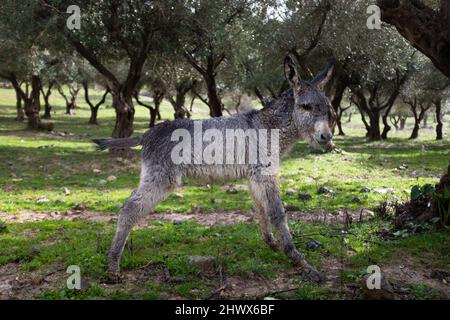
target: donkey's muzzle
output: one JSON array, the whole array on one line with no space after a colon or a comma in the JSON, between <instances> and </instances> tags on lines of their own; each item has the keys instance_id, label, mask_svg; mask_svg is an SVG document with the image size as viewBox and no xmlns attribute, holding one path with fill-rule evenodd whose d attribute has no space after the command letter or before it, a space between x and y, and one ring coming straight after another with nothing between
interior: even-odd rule
<instances>
[{"instance_id":1,"label":"donkey's muzzle","mask_svg":"<svg viewBox=\"0 0 450 320\"><path fill-rule=\"evenodd\" d=\"M317 136L319 137L316 137L316 140L319 144L324 145L328 144L331 140L332 138L332 134L330 133L322 133Z\"/></svg>"}]
</instances>

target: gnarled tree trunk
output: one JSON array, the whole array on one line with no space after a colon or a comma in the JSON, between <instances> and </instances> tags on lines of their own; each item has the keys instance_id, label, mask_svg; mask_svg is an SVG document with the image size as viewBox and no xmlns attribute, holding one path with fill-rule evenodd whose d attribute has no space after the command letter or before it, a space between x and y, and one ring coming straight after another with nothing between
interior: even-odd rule
<instances>
[{"instance_id":1,"label":"gnarled tree trunk","mask_svg":"<svg viewBox=\"0 0 450 320\"><path fill-rule=\"evenodd\" d=\"M399 130L404 130L405 128L407 117L401 117L400 119L400 123Z\"/></svg>"},{"instance_id":2,"label":"gnarled tree trunk","mask_svg":"<svg viewBox=\"0 0 450 320\"><path fill-rule=\"evenodd\" d=\"M361 121L362 121L366 130L366 137L368 137L370 129L370 126L366 119L366 117L364 113L365 112L360 109L359 109L361 117Z\"/></svg>"},{"instance_id":3,"label":"gnarled tree trunk","mask_svg":"<svg viewBox=\"0 0 450 320\"><path fill-rule=\"evenodd\" d=\"M380 110L376 108L369 108L369 104L363 92L359 90L351 90L355 93L352 97L352 101L356 104L361 115L361 118L367 131L366 136L369 141L377 141L381 140L380 121ZM365 113L369 118L369 122L368 123L365 117Z\"/></svg>"},{"instance_id":4,"label":"gnarled tree trunk","mask_svg":"<svg viewBox=\"0 0 450 320\"><path fill-rule=\"evenodd\" d=\"M66 104L66 110L65 114L69 114L70 115L72 114L71 110L73 109L73 105L71 104L70 100L66 94L65 95L64 91L60 85L57 89L59 93L63 98Z\"/></svg>"},{"instance_id":5,"label":"gnarled tree trunk","mask_svg":"<svg viewBox=\"0 0 450 320\"><path fill-rule=\"evenodd\" d=\"M76 101L78 93L80 89L81 88L75 88L69 87L70 96L70 101L66 109L66 114L72 114L72 110L76 109L77 107Z\"/></svg>"},{"instance_id":6,"label":"gnarled tree trunk","mask_svg":"<svg viewBox=\"0 0 450 320\"><path fill-rule=\"evenodd\" d=\"M137 90L134 94L135 101L140 105L148 109L149 111L149 128L151 128L155 125L158 113L158 112L156 108L156 101L154 97L153 99L155 102L155 107L153 107L150 105L141 101L139 97L139 93ZM158 103L160 104L162 99L158 99Z\"/></svg>"},{"instance_id":7,"label":"gnarled tree trunk","mask_svg":"<svg viewBox=\"0 0 450 320\"><path fill-rule=\"evenodd\" d=\"M410 140L418 138L420 128L420 124L424 118L426 113L431 106L431 104L425 105L416 101L418 100L415 97L414 101L407 101L408 105L409 104L414 117L414 125L413 130L410 137L409 138Z\"/></svg>"},{"instance_id":8,"label":"gnarled tree trunk","mask_svg":"<svg viewBox=\"0 0 450 320\"><path fill-rule=\"evenodd\" d=\"M442 140L443 138L443 131L442 112L442 108L441 101L442 100L438 99L433 102L435 106L436 118L436 140Z\"/></svg>"},{"instance_id":9,"label":"gnarled tree trunk","mask_svg":"<svg viewBox=\"0 0 450 320\"><path fill-rule=\"evenodd\" d=\"M90 118L88 122L88 124L94 125L98 125L97 117L98 111L100 106L105 102L107 94L111 91L107 88L101 99L98 103L94 105L91 101L89 97L89 87L87 81L83 81L82 84L85 94L85 100L89 106L90 108L91 113Z\"/></svg>"},{"instance_id":10,"label":"gnarled tree trunk","mask_svg":"<svg viewBox=\"0 0 450 320\"><path fill-rule=\"evenodd\" d=\"M424 114L423 123L423 128L427 128L428 126L428 113L426 113Z\"/></svg>"},{"instance_id":11,"label":"gnarled tree trunk","mask_svg":"<svg viewBox=\"0 0 450 320\"><path fill-rule=\"evenodd\" d=\"M342 122L342 117L343 111L341 110L340 109L337 115L336 124L336 125L338 129L338 135L341 136L345 136L345 132L343 131Z\"/></svg>"},{"instance_id":12,"label":"gnarled tree trunk","mask_svg":"<svg viewBox=\"0 0 450 320\"><path fill-rule=\"evenodd\" d=\"M25 117L24 112L22 105L22 102L23 100L18 89L15 88L16 96L16 109L17 115L15 119L15 120L20 122L24 121Z\"/></svg>"},{"instance_id":13,"label":"gnarled tree trunk","mask_svg":"<svg viewBox=\"0 0 450 320\"><path fill-rule=\"evenodd\" d=\"M155 124L156 120L161 120L160 107L165 95L165 91L161 90L155 90L153 93L153 97L155 113L156 118L152 121L152 118L149 123L153 123L153 126ZM152 113L151 115L151 119L152 117Z\"/></svg>"},{"instance_id":14,"label":"gnarled tree trunk","mask_svg":"<svg viewBox=\"0 0 450 320\"><path fill-rule=\"evenodd\" d=\"M378 141L382 140L381 132L380 127L380 114L379 110L373 110L369 115L369 122L370 124L368 132L368 136L367 136L369 141Z\"/></svg>"},{"instance_id":15,"label":"gnarled tree trunk","mask_svg":"<svg viewBox=\"0 0 450 320\"><path fill-rule=\"evenodd\" d=\"M440 0L440 10L435 10L419 0L378 0L377 3L381 10L381 20L396 27L397 31L405 38L416 48L431 59L434 65L444 74L450 78L450 38L449 34L450 16L450 1L446 0Z\"/></svg>"},{"instance_id":16,"label":"gnarled tree trunk","mask_svg":"<svg viewBox=\"0 0 450 320\"><path fill-rule=\"evenodd\" d=\"M419 134L420 127L418 123L418 120L415 119L415 123L411 134L409 138L410 140L417 139Z\"/></svg>"},{"instance_id":17,"label":"gnarled tree trunk","mask_svg":"<svg viewBox=\"0 0 450 320\"><path fill-rule=\"evenodd\" d=\"M98 125L97 114L98 116L98 108L92 108L90 109L91 111L90 117L88 123L89 124L94 125Z\"/></svg>"},{"instance_id":18,"label":"gnarled tree trunk","mask_svg":"<svg viewBox=\"0 0 450 320\"><path fill-rule=\"evenodd\" d=\"M211 55L207 56L206 61L206 66L201 65L194 57L191 53L185 52L185 56L190 64L200 73L204 80L206 85L208 99L201 98L201 97L198 93L194 93L206 104L207 104L210 110L210 117L219 117L223 115L223 105L221 99L219 95L215 77L216 77L217 68L224 59L226 55L222 54L216 57Z\"/></svg>"},{"instance_id":19,"label":"gnarled tree trunk","mask_svg":"<svg viewBox=\"0 0 450 320\"><path fill-rule=\"evenodd\" d=\"M175 85L175 100L169 92L166 96L167 98L172 105L175 111L174 116L175 119L179 119L190 118L191 115L188 110L185 106L185 101L186 95L193 87L195 83L195 80L186 79L181 81Z\"/></svg>"},{"instance_id":20,"label":"gnarled tree trunk","mask_svg":"<svg viewBox=\"0 0 450 320\"><path fill-rule=\"evenodd\" d=\"M111 91L112 97L112 105L116 112L116 119L115 124L112 135L113 138L125 138L130 137L133 133L133 127L134 117L135 111L131 96L129 97L124 96L119 92L115 91Z\"/></svg>"},{"instance_id":21,"label":"gnarled tree trunk","mask_svg":"<svg viewBox=\"0 0 450 320\"><path fill-rule=\"evenodd\" d=\"M218 94L217 89L216 81L213 75L208 75L205 79L207 91L208 100L208 104L210 108L210 116L213 117L221 117L223 114L223 106L220 98Z\"/></svg>"},{"instance_id":22,"label":"gnarled tree trunk","mask_svg":"<svg viewBox=\"0 0 450 320\"><path fill-rule=\"evenodd\" d=\"M393 124L395 129L398 130L399 130L399 126L400 116L398 116L398 117L394 115L389 117L391 124Z\"/></svg>"},{"instance_id":23,"label":"gnarled tree trunk","mask_svg":"<svg viewBox=\"0 0 450 320\"><path fill-rule=\"evenodd\" d=\"M382 121L384 126L381 136L382 139L385 140L388 138L388 133L391 129L391 128L388 122L389 113L390 113L392 106L385 111L385 112L382 117Z\"/></svg>"},{"instance_id":24,"label":"gnarled tree trunk","mask_svg":"<svg viewBox=\"0 0 450 320\"><path fill-rule=\"evenodd\" d=\"M54 84L53 82L50 82L48 86L47 91L44 91L42 87L41 90L41 92L43 96L44 100L44 112L43 119L51 119L51 106L49 102L49 96L50 98L52 88Z\"/></svg>"},{"instance_id":25,"label":"gnarled tree trunk","mask_svg":"<svg viewBox=\"0 0 450 320\"><path fill-rule=\"evenodd\" d=\"M66 114L71 115L73 110L77 107L76 105L76 101L78 93L80 89L79 87L73 87L69 85L69 90L70 98L66 95L61 87L58 87L58 91L65 101L66 103Z\"/></svg>"},{"instance_id":26,"label":"gnarled tree trunk","mask_svg":"<svg viewBox=\"0 0 450 320\"><path fill-rule=\"evenodd\" d=\"M39 113L40 111L40 97L41 81L39 75L33 75L31 79L31 93L29 93L28 84L26 86L26 91L24 92L21 87L14 73L10 73L8 76L8 80L10 80L16 92L20 97L24 104L24 112L26 116L27 120L27 127L31 129L38 130L46 129L47 130L53 130L53 123L42 124Z\"/></svg>"},{"instance_id":27,"label":"gnarled tree trunk","mask_svg":"<svg viewBox=\"0 0 450 320\"><path fill-rule=\"evenodd\" d=\"M338 79L337 78L336 83L334 95L331 101L331 104L335 111L337 116L336 123L338 130L338 135L340 136L344 136L345 134L342 127L342 115L344 111L348 109L344 109L341 107L341 103L347 84L342 77Z\"/></svg>"},{"instance_id":28,"label":"gnarled tree trunk","mask_svg":"<svg viewBox=\"0 0 450 320\"><path fill-rule=\"evenodd\" d=\"M28 128L36 130L41 128L41 121L39 113L40 111L40 96L41 82L39 76L33 75L31 82L31 93L29 99L26 99L25 104L25 113L27 117L28 121Z\"/></svg>"}]
</instances>

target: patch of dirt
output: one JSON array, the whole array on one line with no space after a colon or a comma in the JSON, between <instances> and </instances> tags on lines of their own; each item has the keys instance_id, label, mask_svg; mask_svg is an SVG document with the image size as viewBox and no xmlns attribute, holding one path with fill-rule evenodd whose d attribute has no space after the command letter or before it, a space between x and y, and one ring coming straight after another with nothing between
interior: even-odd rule
<instances>
[{"instance_id":1,"label":"patch of dirt","mask_svg":"<svg viewBox=\"0 0 450 320\"><path fill-rule=\"evenodd\" d=\"M300 271L293 268L289 270L285 270L278 276L273 279L267 279L256 276L248 278L234 276L227 278L228 285L224 291L220 294L220 299L261 299L266 297L279 298L296 298L295 294L299 287L299 282L301 279ZM324 282L319 285L322 288L326 289L326 293L331 299L336 295L344 295L350 298L354 294L353 289L345 285L340 279L340 274L342 270L342 264L335 257L329 256L323 257L320 270L323 272L326 278Z\"/></svg>"},{"instance_id":2,"label":"patch of dirt","mask_svg":"<svg viewBox=\"0 0 450 320\"><path fill-rule=\"evenodd\" d=\"M114 292L120 290L125 290L127 294L132 296L141 297L147 291L147 287L143 284L147 282L162 284L166 281L164 277L164 274L160 267L150 263L146 266L131 270L125 270L121 272L121 281L118 283L111 283L107 280L101 281L101 286L108 290L110 292ZM165 295L165 293L161 293L160 299L184 299L181 297L170 297Z\"/></svg>"},{"instance_id":3,"label":"patch of dirt","mask_svg":"<svg viewBox=\"0 0 450 320\"><path fill-rule=\"evenodd\" d=\"M212 213L186 213L188 214L172 213L169 214L165 213L157 213L149 215L149 220L153 220L170 221L175 223L190 220L196 221L200 224L209 226L216 225L229 225L244 222L248 222L253 221L253 216L251 213L247 213L240 211L232 211L234 212Z\"/></svg>"},{"instance_id":4,"label":"patch of dirt","mask_svg":"<svg viewBox=\"0 0 450 320\"><path fill-rule=\"evenodd\" d=\"M382 271L392 284L395 289L396 299L412 299L416 298L406 289L411 285L425 285L436 290L441 293L443 297L450 298L450 270L432 269L425 261L406 256L402 258L401 263L380 266ZM294 294L299 285L296 280L300 280L300 273L293 269L283 271L283 274L273 279L269 280L257 277L244 278L240 277L228 277L228 285L218 298L225 299L251 299L268 297L295 298ZM330 298L342 297L348 299L353 299L357 298L359 283L344 283L341 278L341 273L346 270L345 262L342 262L337 258L331 255L322 257L320 270L325 274L327 280L318 287L325 289L326 295Z\"/></svg>"},{"instance_id":5,"label":"patch of dirt","mask_svg":"<svg viewBox=\"0 0 450 320\"><path fill-rule=\"evenodd\" d=\"M16 190L18 188L15 185L11 184L7 184L2 187L2 188L4 192L12 192Z\"/></svg>"},{"instance_id":6,"label":"patch of dirt","mask_svg":"<svg viewBox=\"0 0 450 320\"><path fill-rule=\"evenodd\" d=\"M20 271L20 263L8 263L0 267L0 300L21 299L31 299L44 292L44 290L50 290L56 287L62 287L67 276L64 269L60 266L54 266L49 270L44 272L40 271L24 272Z\"/></svg>"},{"instance_id":7,"label":"patch of dirt","mask_svg":"<svg viewBox=\"0 0 450 320\"><path fill-rule=\"evenodd\" d=\"M231 187L239 191L242 190L248 191L249 188L247 184L228 184L220 188L223 192L227 192L227 190Z\"/></svg>"},{"instance_id":8,"label":"patch of dirt","mask_svg":"<svg viewBox=\"0 0 450 320\"><path fill-rule=\"evenodd\" d=\"M311 212L291 211L287 211L287 213L289 220L298 221L302 221L316 223L326 223L330 224L352 222L366 221L373 218L374 214L371 210L363 209L361 210L341 210L334 212L329 212L317 211Z\"/></svg>"},{"instance_id":9,"label":"patch of dirt","mask_svg":"<svg viewBox=\"0 0 450 320\"><path fill-rule=\"evenodd\" d=\"M2 137L3 136L11 136L26 137L41 138L45 138L54 137L52 134L44 132L39 132L28 130L10 130L6 131L7 130L1 132Z\"/></svg>"},{"instance_id":10,"label":"patch of dirt","mask_svg":"<svg viewBox=\"0 0 450 320\"><path fill-rule=\"evenodd\" d=\"M330 255L322 257L321 262L321 267L320 269L324 274L326 278L322 286L327 288L333 291L339 291L340 293L349 295L348 288L344 283L341 278L341 274L345 269L344 261L341 261L337 258L333 256ZM352 297L355 292L351 292Z\"/></svg>"},{"instance_id":11,"label":"patch of dirt","mask_svg":"<svg viewBox=\"0 0 450 320\"><path fill-rule=\"evenodd\" d=\"M2 212L0 212L0 220L13 223L34 222L50 220L58 220L71 221L82 220L104 222L108 222L115 218L112 213L105 213L89 211L82 211L74 210L69 213L51 212L45 212L23 211L14 214Z\"/></svg>"},{"instance_id":12,"label":"patch of dirt","mask_svg":"<svg viewBox=\"0 0 450 320\"><path fill-rule=\"evenodd\" d=\"M297 286L294 281L300 276L294 272L296 271L283 271L283 273L274 279L269 280L261 277L243 277L231 276L227 278L227 287L220 293L219 298L222 299L253 299L257 298L261 299L272 295L277 292L284 291L295 290Z\"/></svg>"},{"instance_id":13,"label":"patch of dirt","mask_svg":"<svg viewBox=\"0 0 450 320\"><path fill-rule=\"evenodd\" d=\"M218 212L207 213L152 213L146 216L139 222L138 227L146 227L150 221L166 221L175 223L179 223L185 221L192 220L204 225L210 226L215 225L227 225L245 222L253 221L253 214L240 211L216 213ZM99 212L84 210L74 210L66 213L52 212L40 212L24 211L15 214L0 212L0 221L15 223L32 222L50 220L77 221L82 220L107 223L117 221L117 214L109 212Z\"/></svg>"},{"instance_id":14,"label":"patch of dirt","mask_svg":"<svg viewBox=\"0 0 450 320\"><path fill-rule=\"evenodd\" d=\"M410 297L403 292L402 288L409 284L410 285L425 285L442 293L448 298L450 298L450 270L433 269L427 262L422 259L417 260L409 256L404 256L399 264L391 264L384 266L380 266L381 270L386 274L388 279L392 282L400 298L406 299ZM435 276L436 274L443 275L438 277Z\"/></svg>"},{"instance_id":15,"label":"patch of dirt","mask_svg":"<svg viewBox=\"0 0 450 320\"><path fill-rule=\"evenodd\" d=\"M227 225L245 222L250 222L254 221L254 215L252 211L223 211L217 210L213 212L185 213L174 213L170 212L158 213L152 213L144 217L137 226L142 227L146 227L150 221L166 221L175 223L179 223L185 221L195 221L200 224L209 226L216 225ZM0 212L0 221L15 223L32 222L50 220L77 221L82 220L107 223L117 221L117 213L107 212L99 212L87 210L70 210L64 213L58 212L45 212L23 211L12 214L13 213ZM310 212L288 211L287 213L289 220L322 223L343 223L349 220L354 221L364 221L370 219L373 214L370 210L347 211L344 210L332 213L318 212Z\"/></svg>"}]
</instances>

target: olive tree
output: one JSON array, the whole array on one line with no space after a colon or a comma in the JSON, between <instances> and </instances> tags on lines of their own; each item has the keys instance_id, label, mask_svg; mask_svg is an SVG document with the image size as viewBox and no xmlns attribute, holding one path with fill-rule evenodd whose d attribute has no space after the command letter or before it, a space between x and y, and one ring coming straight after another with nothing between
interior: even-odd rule
<instances>
[{"instance_id":1,"label":"olive tree","mask_svg":"<svg viewBox=\"0 0 450 320\"><path fill-rule=\"evenodd\" d=\"M174 37L173 32L177 30L176 25L181 20L175 16L183 11L176 9L181 5L179 1L166 0L162 1L129 0L123 1L110 0L82 1L64 0L60 1L52 0L41 0L39 4L39 9L42 13L42 17L39 22L43 28L51 28L58 31L55 40L56 45L63 46L69 45L82 57L87 60L108 83L113 101L113 106L116 113L116 120L112 136L117 138L130 136L133 132L134 109L133 96L142 74L143 67L150 52L158 50L167 41ZM69 29L65 23L71 14L65 12L70 5L76 5L80 8L81 14L80 29ZM124 76L116 72L116 66L118 62L124 63L127 70Z\"/></svg>"}]
</instances>

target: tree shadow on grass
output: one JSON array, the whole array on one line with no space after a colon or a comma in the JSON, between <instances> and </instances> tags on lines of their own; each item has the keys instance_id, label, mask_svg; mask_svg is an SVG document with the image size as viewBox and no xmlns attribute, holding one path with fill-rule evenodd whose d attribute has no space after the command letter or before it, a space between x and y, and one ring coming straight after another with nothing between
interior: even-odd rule
<instances>
[{"instance_id":1,"label":"tree shadow on grass","mask_svg":"<svg viewBox=\"0 0 450 320\"><path fill-rule=\"evenodd\" d=\"M391 139L387 141L381 142L368 143L364 137L350 137L337 142L339 148L343 150L344 154L335 156L341 158L350 157L358 161L353 161L353 165L369 169L373 168L389 170L394 170L403 164L407 166L409 170L400 170L392 173L401 176L407 175L413 170L425 175L429 174L429 172L441 172L447 165L450 158L450 140L446 139L441 141L412 141L400 139ZM312 152L305 142L298 142L291 153L286 159L301 159L313 161L319 155Z\"/></svg>"}]
</instances>

